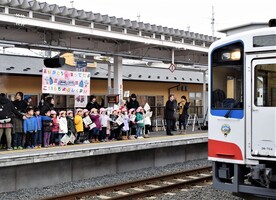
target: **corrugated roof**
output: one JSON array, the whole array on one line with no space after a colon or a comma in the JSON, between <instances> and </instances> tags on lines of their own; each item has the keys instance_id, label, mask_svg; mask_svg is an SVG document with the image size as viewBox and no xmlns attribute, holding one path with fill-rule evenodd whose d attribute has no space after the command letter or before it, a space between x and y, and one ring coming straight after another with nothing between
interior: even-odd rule
<instances>
[{"instance_id":1,"label":"corrugated roof","mask_svg":"<svg viewBox=\"0 0 276 200\"><path fill-rule=\"evenodd\" d=\"M78 10L74 8L70 8L63 6L59 6L55 4L49 4L45 2L40 2L32 0L0 0L0 6L7 6L16 9L26 10L30 10L39 13L43 13L43 14L59 16L63 18L70 18L83 21L94 22L101 24L110 25L119 27L132 29L141 31L145 31L149 32L163 35L174 36L193 39L212 42L218 38L210 36L177 29L159 26L152 24L134 21L127 19L117 18L113 16L103 15L99 13L94 13L90 11Z\"/></svg>"}]
</instances>

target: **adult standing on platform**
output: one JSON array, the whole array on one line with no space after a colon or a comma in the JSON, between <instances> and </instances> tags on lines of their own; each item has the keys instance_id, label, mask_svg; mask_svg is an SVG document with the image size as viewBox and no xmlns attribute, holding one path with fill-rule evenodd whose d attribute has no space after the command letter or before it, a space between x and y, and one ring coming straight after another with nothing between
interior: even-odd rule
<instances>
[{"instance_id":1,"label":"adult standing on platform","mask_svg":"<svg viewBox=\"0 0 276 200\"><path fill-rule=\"evenodd\" d=\"M99 110L101 106L96 102L96 96L92 95L90 97L90 102L87 103L86 108L89 112L94 108L98 110Z\"/></svg>"},{"instance_id":2,"label":"adult standing on platform","mask_svg":"<svg viewBox=\"0 0 276 200\"><path fill-rule=\"evenodd\" d=\"M186 96L182 96L181 98L181 102L179 104L178 102L179 118L179 129L181 134L182 132L182 126L183 124L184 133L186 130L186 126L188 115L188 111L190 103L189 101L188 103Z\"/></svg>"},{"instance_id":3,"label":"adult standing on platform","mask_svg":"<svg viewBox=\"0 0 276 200\"><path fill-rule=\"evenodd\" d=\"M174 111L175 113L174 99L175 99L173 94L171 94L169 95L169 99L166 103L165 111L166 127L166 134L169 135L174 135L171 132L172 124L174 120Z\"/></svg>"},{"instance_id":4,"label":"adult standing on platform","mask_svg":"<svg viewBox=\"0 0 276 200\"><path fill-rule=\"evenodd\" d=\"M13 134L13 146L15 150L18 149L22 149L24 145L25 138L25 134L23 134L23 121L21 116L19 117L18 115L14 115L13 120L13 130L12 128ZM26 113L26 110L28 106L27 102L24 99L23 101L23 96L24 96L22 92L17 92L15 96L15 101L12 102L17 111L21 113L21 114Z\"/></svg>"},{"instance_id":5,"label":"adult standing on platform","mask_svg":"<svg viewBox=\"0 0 276 200\"><path fill-rule=\"evenodd\" d=\"M133 109L138 110L136 109L140 106L139 103L136 98L138 98L135 96L137 95L133 93L132 95L131 93L130 99L131 100L127 101L127 109L129 110L133 108Z\"/></svg>"},{"instance_id":6,"label":"adult standing on platform","mask_svg":"<svg viewBox=\"0 0 276 200\"><path fill-rule=\"evenodd\" d=\"M25 119L25 116L20 113L14 106L10 100L6 98L5 94L1 93L0 96L0 141L4 132L6 134L7 146L7 150L12 150L11 145L11 132L13 127L12 120L12 113L19 117L17 118Z\"/></svg>"}]
</instances>

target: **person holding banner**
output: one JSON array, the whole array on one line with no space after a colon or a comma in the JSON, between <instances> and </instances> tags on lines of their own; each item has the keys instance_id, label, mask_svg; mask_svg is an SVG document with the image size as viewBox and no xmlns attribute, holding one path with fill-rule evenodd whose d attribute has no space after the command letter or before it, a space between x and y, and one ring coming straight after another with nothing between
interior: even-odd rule
<instances>
[{"instance_id":1,"label":"person holding banner","mask_svg":"<svg viewBox=\"0 0 276 200\"><path fill-rule=\"evenodd\" d=\"M91 112L86 109L84 109L83 112L83 117L84 129L84 133L83 144L89 144L90 142L89 143L90 137L90 126L92 123L92 121L89 115L89 112Z\"/></svg>"},{"instance_id":2,"label":"person holding banner","mask_svg":"<svg viewBox=\"0 0 276 200\"><path fill-rule=\"evenodd\" d=\"M68 124L66 116L66 111L60 111L59 114L58 122L59 124L59 132L58 136L59 146L62 146L67 145L68 141L67 143L62 141L61 139L66 135L67 138L68 128Z\"/></svg>"},{"instance_id":3,"label":"person holding banner","mask_svg":"<svg viewBox=\"0 0 276 200\"><path fill-rule=\"evenodd\" d=\"M91 112L90 113L90 117L94 125L94 127L90 130L91 136L90 138L92 138L92 142L94 142L98 143L99 141L99 132L101 128L100 117L98 113L98 110L96 108L92 108Z\"/></svg>"},{"instance_id":4,"label":"person holding banner","mask_svg":"<svg viewBox=\"0 0 276 200\"><path fill-rule=\"evenodd\" d=\"M110 125L110 121L112 121L110 117L106 114L107 110L108 109L102 108L100 110L100 117L101 127L99 139L102 142L106 142L107 140L107 136L109 131Z\"/></svg>"},{"instance_id":5,"label":"person holding banner","mask_svg":"<svg viewBox=\"0 0 276 200\"><path fill-rule=\"evenodd\" d=\"M129 127L129 118L128 113L126 108L123 108L122 111L123 124L122 129L122 138L123 140L127 140L128 139Z\"/></svg>"},{"instance_id":6,"label":"person holding banner","mask_svg":"<svg viewBox=\"0 0 276 200\"><path fill-rule=\"evenodd\" d=\"M74 119L73 112L74 111L71 110L67 111L67 120L68 126L67 124L68 128L68 132L70 139L70 143L68 144L74 144L75 137L76 133L76 127L75 129Z\"/></svg>"},{"instance_id":7,"label":"person holding banner","mask_svg":"<svg viewBox=\"0 0 276 200\"><path fill-rule=\"evenodd\" d=\"M119 126L117 122L116 121L118 117L118 115L117 110L113 110L112 114L110 115L110 119L113 121L110 121L110 137L107 139L112 140L118 139L117 138L118 134L119 135L118 131L119 133Z\"/></svg>"}]
</instances>

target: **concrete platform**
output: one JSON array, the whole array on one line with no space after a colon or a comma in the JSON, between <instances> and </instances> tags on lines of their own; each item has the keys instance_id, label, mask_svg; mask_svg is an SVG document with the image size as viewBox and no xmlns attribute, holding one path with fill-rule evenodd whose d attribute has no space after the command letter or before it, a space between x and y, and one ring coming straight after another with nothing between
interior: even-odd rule
<instances>
[{"instance_id":1,"label":"concrete platform","mask_svg":"<svg viewBox=\"0 0 276 200\"><path fill-rule=\"evenodd\" d=\"M150 138L133 140L117 141L100 143L73 145L62 147L44 148L40 149L9 151L0 151L0 180L11 184L0 184L0 192L12 191L24 188L41 187L66 182L105 175L157 166L164 166L168 164L182 162L199 159L207 158L207 133L194 133L192 134L185 134L170 136L154 135L152 134Z\"/></svg>"}]
</instances>

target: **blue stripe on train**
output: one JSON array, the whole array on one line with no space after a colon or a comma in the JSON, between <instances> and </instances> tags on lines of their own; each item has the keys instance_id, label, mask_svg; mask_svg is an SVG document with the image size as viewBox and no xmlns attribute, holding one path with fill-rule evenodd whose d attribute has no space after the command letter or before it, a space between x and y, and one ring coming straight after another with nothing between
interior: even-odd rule
<instances>
[{"instance_id":1,"label":"blue stripe on train","mask_svg":"<svg viewBox=\"0 0 276 200\"><path fill-rule=\"evenodd\" d=\"M244 110L231 110L230 115L229 113L229 118L231 118L242 119L244 116ZM225 115L229 110L211 110L211 114L214 116L219 116L224 117Z\"/></svg>"}]
</instances>

